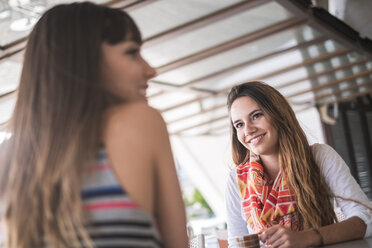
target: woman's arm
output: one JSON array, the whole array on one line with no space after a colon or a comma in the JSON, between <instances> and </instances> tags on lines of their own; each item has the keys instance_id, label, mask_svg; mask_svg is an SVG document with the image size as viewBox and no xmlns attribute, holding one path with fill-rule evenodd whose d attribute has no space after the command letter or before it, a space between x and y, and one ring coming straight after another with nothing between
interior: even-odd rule
<instances>
[{"instance_id":1,"label":"woman's arm","mask_svg":"<svg viewBox=\"0 0 372 248\"><path fill-rule=\"evenodd\" d=\"M353 201L347 200L343 200L336 198L336 199L346 218L344 221L319 228L320 235L311 229L299 232L294 232L281 226L275 226L268 229L260 236L263 241L273 242L274 247L308 247L316 245L320 245L322 237L324 244L331 244L358 239L371 236L371 226L372 220L371 211L365 207ZM332 194L336 196L340 196L344 198L356 200L365 204L370 204L368 199L352 176L349 169L346 164L333 148L327 145L320 145L318 144L313 146L314 157L317 163L320 167L321 172L329 187Z\"/></svg>"},{"instance_id":2,"label":"woman's arm","mask_svg":"<svg viewBox=\"0 0 372 248\"><path fill-rule=\"evenodd\" d=\"M148 213L154 217L161 234L165 247L177 247L184 248L188 247L188 243L186 231L186 223L185 210L173 160L165 124L159 113L142 102L131 103L116 107L108 111L104 131L104 142L112 165L120 182L132 199Z\"/></svg>"},{"instance_id":3,"label":"woman's arm","mask_svg":"<svg viewBox=\"0 0 372 248\"><path fill-rule=\"evenodd\" d=\"M352 217L342 222L326 226L319 228L317 233L314 229L309 229L302 231L293 231L282 226L278 225L271 227L266 230L260 235L260 239L264 242L268 242L275 248L305 248L309 247L320 246L323 242L323 245L333 244L351 240L359 239L363 238L366 227L365 223L361 219L357 217Z\"/></svg>"},{"instance_id":4,"label":"woman's arm","mask_svg":"<svg viewBox=\"0 0 372 248\"><path fill-rule=\"evenodd\" d=\"M237 247L235 239L236 236L241 236L249 233L246 221L242 217L242 210L240 194L238 189L236 170L231 171L228 179L225 194L225 198L227 213L227 222L228 236L229 248Z\"/></svg>"},{"instance_id":5,"label":"woman's arm","mask_svg":"<svg viewBox=\"0 0 372 248\"><path fill-rule=\"evenodd\" d=\"M155 199L155 215L158 220L160 228L166 247L188 247L188 243L186 225L185 208L178 180L171 150L168 134L165 123L158 112L154 113L154 117L158 126L157 140L153 143L156 149L156 158L155 162L157 166L155 168L155 190L157 199Z\"/></svg>"},{"instance_id":6,"label":"woman's arm","mask_svg":"<svg viewBox=\"0 0 372 248\"><path fill-rule=\"evenodd\" d=\"M331 192L336 198L338 205L341 209L346 219L353 217L357 217L364 222L364 232L362 233L362 237L369 237L372 233L372 214L369 209L358 203L353 201L354 200L366 205L371 206L370 202L356 181L351 174L349 168L337 152L331 147L327 145L318 145L313 146L314 156L316 162L320 167L321 172ZM360 235L356 235L354 239L360 237ZM336 197L338 196L344 198L345 200Z\"/></svg>"}]
</instances>

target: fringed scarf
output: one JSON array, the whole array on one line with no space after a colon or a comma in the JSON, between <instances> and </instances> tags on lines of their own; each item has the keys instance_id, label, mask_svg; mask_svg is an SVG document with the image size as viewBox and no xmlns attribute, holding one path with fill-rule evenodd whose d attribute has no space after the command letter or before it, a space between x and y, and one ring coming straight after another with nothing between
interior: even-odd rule
<instances>
[{"instance_id":1,"label":"fringed scarf","mask_svg":"<svg viewBox=\"0 0 372 248\"><path fill-rule=\"evenodd\" d=\"M258 233L273 225L280 224L292 230L298 231L304 229L303 220L297 209L294 195L287 184L286 179L280 171L272 186L270 185L264 176L263 166L259 162L251 161L237 167L237 180L241 197L241 200L245 218L248 224L254 232Z\"/></svg>"}]
</instances>

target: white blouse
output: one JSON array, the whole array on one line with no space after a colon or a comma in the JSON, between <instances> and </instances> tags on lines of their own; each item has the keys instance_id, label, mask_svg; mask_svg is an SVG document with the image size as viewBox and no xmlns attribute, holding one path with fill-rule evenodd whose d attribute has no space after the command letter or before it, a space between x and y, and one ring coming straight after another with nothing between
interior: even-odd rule
<instances>
[{"instance_id":1,"label":"white blouse","mask_svg":"<svg viewBox=\"0 0 372 248\"><path fill-rule=\"evenodd\" d=\"M323 176L333 195L356 200L364 203L369 206L372 206L371 203L351 174L349 168L337 152L331 147L325 144L314 144L312 147L313 154L316 162L320 167ZM247 234L253 232L247 224L243 214L240 195L238 188L237 181L236 168L230 172L227 184L226 191L227 224L229 247L236 247L235 237ZM337 203L346 218L354 217L358 217L364 221L367 226L366 232L364 237L370 237L372 233L372 212L368 209L358 204L351 201L346 201L336 198Z\"/></svg>"}]
</instances>

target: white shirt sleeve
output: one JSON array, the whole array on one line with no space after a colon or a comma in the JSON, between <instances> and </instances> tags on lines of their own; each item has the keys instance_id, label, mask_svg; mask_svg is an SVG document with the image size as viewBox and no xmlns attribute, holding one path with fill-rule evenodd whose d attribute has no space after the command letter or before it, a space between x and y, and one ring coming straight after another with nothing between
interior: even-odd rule
<instances>
[{"instance_id":1,"label":"white shirt sleeve","mask_svg":"<svg viewBox=\"0 0 372 248\"><path fill-rule=\"evenodd\" d=\"M228 238L229 248L233 248L237 247L235 239L236 236L240 236L245 235L249 233L248 229L247 224L243 216L240 193L238 188L237 181L236 169L231 171L227 181L225 202L227 211L227 222Z\"/></svg>"},{"instance_id":2,"label":"white shirt sleeve","mask_svg":"<svg viewBox=\"0 0 372 248\"><path fill-rule=\"evenodd\" d=\"M328 186L334 196L341 196L348 199L356 200L372 207L372 205L356 181L351 174L349 168L337 152L330 146L323 144L314 144L312 147L315 160L317 164L318 164ZM372 233L372 212L368 209L361 205L351 201L347 201L336 198L337 203L341 209L346 218L354 217L358 217L364 221L367 226L366 232L364 237L370 237Z\"/></svg>"}]
</instances>

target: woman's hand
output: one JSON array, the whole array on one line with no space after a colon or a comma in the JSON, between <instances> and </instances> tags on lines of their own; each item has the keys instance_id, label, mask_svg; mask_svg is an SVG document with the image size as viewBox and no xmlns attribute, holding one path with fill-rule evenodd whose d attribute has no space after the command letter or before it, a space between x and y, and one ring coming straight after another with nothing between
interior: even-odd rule
<instances>
[{"instance_id":1,"label":"woman's hand","mask_svg":"<svg viewBox=\"0 0 372 248\"><path fill-rule=\"evenodd\" d=\"M280 225L276 225L269 228L263 232L259 235L262 242L266 242L271 244L271 247L276 248L304 248L308 247L312 245L316 245L319 237L312 230L300 231L293 231Z\"/></svg>"}]
</instances>

